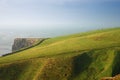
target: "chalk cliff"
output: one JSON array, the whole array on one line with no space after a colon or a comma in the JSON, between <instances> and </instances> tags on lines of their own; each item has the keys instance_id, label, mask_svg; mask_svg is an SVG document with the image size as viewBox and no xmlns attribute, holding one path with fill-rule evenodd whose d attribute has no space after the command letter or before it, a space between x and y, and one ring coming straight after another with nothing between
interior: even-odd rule
<instances>
[{"instance_id":1,"label":"chalk cliff","mask_svg":"<svg viewBox=\"0 0 120 80\"><path fill-rule=\"evenodd\" d=\"M12 52L17 51L21 49L29 47L37 43L38 41L39 43L40 38L17 38L14 40L14 44L12 46Z\"/></svg>"}]
</instances>

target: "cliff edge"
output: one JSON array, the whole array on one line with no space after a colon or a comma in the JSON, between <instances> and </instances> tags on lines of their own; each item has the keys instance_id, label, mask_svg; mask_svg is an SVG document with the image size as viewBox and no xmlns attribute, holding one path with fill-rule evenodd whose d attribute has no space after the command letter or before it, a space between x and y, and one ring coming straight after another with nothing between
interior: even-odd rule
<instances>
[{"instance_id":1,"label":"cliff edge","mask_svg":"<svg viewBox=\"0 0 120 80\"><path fill-rule=\"evenodd\" d=\"M41 39L39 38L16 38L14 41L13 45L12 46L12 52L18 51L18 50L29 47L39 42L42 38Z\"/></svg>"}]
</instances>

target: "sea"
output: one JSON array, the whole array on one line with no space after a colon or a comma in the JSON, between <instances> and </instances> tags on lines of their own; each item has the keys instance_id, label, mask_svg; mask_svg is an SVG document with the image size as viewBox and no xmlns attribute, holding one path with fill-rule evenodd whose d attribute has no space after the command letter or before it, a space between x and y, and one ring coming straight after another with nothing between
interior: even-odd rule
<instances>
[{"instance_id":1,"label":"sea","mask_svg":"<svg viewBox=\"0 0 120 80\"><path fill-rule=\"evenodd\" d=\"M2 56L2 55L10 53L12 50L12 46L14 42L14 39L17 38L44 38L51 37L51 36L41 32L37 31L22 31L24 32L20 31L0 31L0 56Z\"/></svg>"}]
</instances>

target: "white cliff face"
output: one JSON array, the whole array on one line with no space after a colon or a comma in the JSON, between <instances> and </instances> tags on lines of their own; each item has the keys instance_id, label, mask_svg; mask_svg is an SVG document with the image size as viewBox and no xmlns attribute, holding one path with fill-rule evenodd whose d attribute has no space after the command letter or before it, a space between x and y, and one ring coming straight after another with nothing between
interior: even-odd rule
<instances>
[{"instance_id":1,"label":"white cliff face","mask_svg":"<svg viewBox=\"0 0 120 80\"><path fill-rule=\"evenodd\" d=\"M37 43L40 39L38 38L16 38L14 41L14 43L12 47L12 52L17 51L21 49L29 47Z\"/></svg>"}]
</instances>

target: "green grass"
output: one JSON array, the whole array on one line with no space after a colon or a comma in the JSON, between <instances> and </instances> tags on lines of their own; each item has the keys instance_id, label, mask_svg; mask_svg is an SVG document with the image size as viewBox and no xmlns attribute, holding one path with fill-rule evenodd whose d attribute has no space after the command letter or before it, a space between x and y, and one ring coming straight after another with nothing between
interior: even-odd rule
<instances>
[{"instance_id":1,"label":"green grass","mask_svg":"<svg viewBox=\"0 0 120 80\"><path fill-rule=\"evenodd\" d=\"M89 32L76 34L48 39L43 42L39 45L37 45L29 49L18 52L14 54L2 57L0 57L0 80L98 80L106 76L113 76L120 73L120 66L118 65L120 62L119 58L120 58L119 54L120 50L120 28L112 28L114 29L109 29L93 31Z\"/></svg>"}]
</instances>

